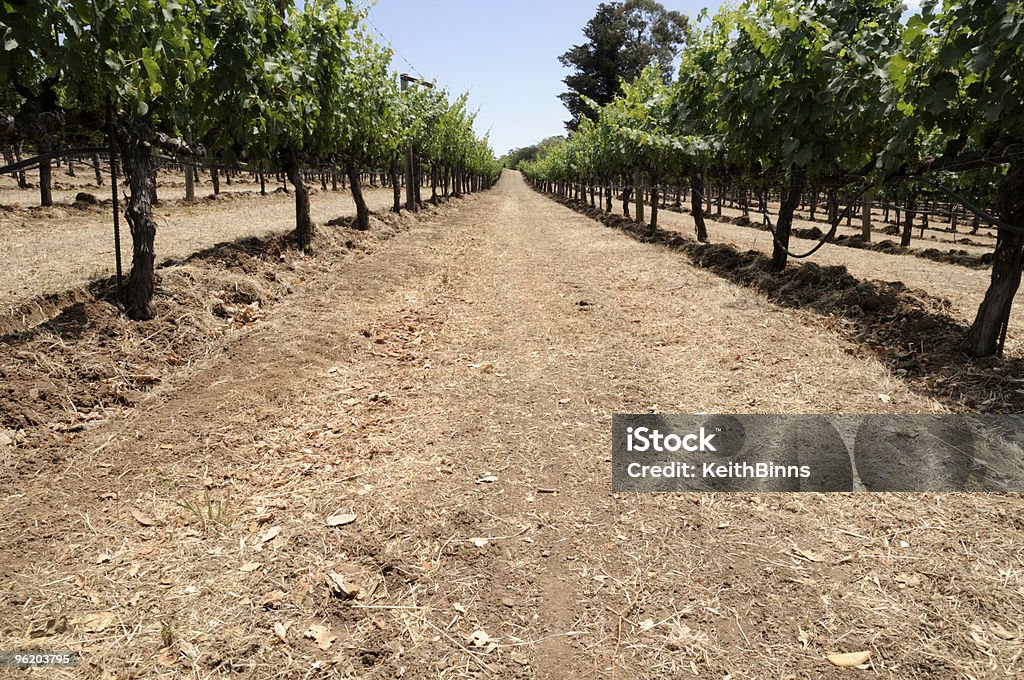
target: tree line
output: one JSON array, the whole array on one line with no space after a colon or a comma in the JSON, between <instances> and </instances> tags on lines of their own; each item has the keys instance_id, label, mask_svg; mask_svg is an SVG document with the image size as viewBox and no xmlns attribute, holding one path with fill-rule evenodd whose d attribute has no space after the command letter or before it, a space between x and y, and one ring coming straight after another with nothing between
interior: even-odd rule
<instances>
[{"instance_id":1,"label":"tree line","mask_svg":"<svg viewBox=\"0 0 1024 680\"><path fill-rule=\"evenodd\" d=\"M666 182L685 183L692 193L692 205L700 206L707 183L779 190L780 200L773 232L773 266L781 271L787 264L793 215L808 190L860 201L873 196L902 197L912 216L914 199L922 187L948 195L997 226L991 282L962 348L977 357L1000 353L1024 260L1024 92L1024 7L1004 0L924 0L920 11L905 19L906 7L898 0L749 0L687 25L676 78L666 81L660 64L652 64L605 105L581 95L584 114L570 138L520 166L529 178L550 187L597 185L609 194L614 183L658 203L658 188ZM693 210L698 239L707 239L702 210Z\"/></svg>"},{"instance_id":2,"label":"tree line","mask_svg":"<svg viewBox=\"0 0 1024 680\"><path fill-rule=\"evenodd\" d=\"M314 231L304 170L313 167L343 173L349 180L357 210L357 228L369 228L369 213L358 184L361 170L383 169L395 180L410 151L419 177L425 164L433 180L451 184L455 195L492 182L499 169L486 139L477 138L466 99L432 87L401 88L390 70L391 50L377 43L364 25L365 12L352 1L308 0L301 8L280 0L14 0L0 5L0 144L33 144L40 153L71 146L104 146L120 161L129 192L125 210L133 241L132 269L122 291L125 310L130 318L151 319L155 279L153 204L156 190L155 173L157 151L205 162L283 172L292 186L296 205L295 234L300 249L310 249ZM48 175L49 161L39 171Z\"/></svg>"}]
</instances>

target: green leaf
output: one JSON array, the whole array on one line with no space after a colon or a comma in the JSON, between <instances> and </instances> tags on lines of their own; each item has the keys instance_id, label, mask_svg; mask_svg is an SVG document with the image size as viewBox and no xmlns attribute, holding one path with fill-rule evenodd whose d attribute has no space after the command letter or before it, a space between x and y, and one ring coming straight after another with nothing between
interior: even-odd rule
<instances>
[{"instance_id":1,"label":"green leaf","mask_svg":"<svg viewBox=\"0 0 1024 680\"><path fill-rule=\"evenodd\" d=\"M906 83L908 71L911 65L910 61L900 54L895 54L890 60L887 67L887 73L889 78L897 87L902 88Z\"/></svg>"},{"instance_id":2,"label":"green leaf","mask_svg":"<svg viewBox=\"0 0 1024 680\"><path fill-rule=\"evenodd\" d=\"M903 38L905 42L912 42L922 35L928 27L927 23L920 14L916 14L909 19L906 27L903 33Z\"/></svg>"},{"instance_id":3,"label":"green leaf","mask_svg":"<svg viewBox=\"0 0 1024 680\"><path fill-rule=\"evenodd\" d=\"M155 59L149 54L145 54L142 58L142 62L145 68L148 77L151 83L159 81L160 77L160 69Z\"/></svg>"}]
</instances>

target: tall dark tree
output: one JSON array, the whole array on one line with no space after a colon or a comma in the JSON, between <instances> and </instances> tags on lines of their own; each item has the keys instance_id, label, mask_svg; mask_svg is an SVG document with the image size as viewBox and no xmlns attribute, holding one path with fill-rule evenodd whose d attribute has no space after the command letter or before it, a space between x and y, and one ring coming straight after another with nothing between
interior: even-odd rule
<instances>
[{"instance_id":1,"label":"tall dark tree","mask_svg":"<svg viewBox=\"0 0 1024 680\"><path fill-rule=\"evenodd\" d=\"M581 97L585 96L600 105L610 103L621 91L621 81L632 82L648 65L656 65L667 83L672 77L672 63L685 37L687 17L676 11L670 11L655 0L627 0L623 2L609 2L599 5L596 14L583 29L587 42L573 47L559 57L560 64L574 71L563 80L569 90L559 96L573 117L566 123L568 130L575 130L583 117L593 118L593 113Z\"/></svg>"}]
</instances>

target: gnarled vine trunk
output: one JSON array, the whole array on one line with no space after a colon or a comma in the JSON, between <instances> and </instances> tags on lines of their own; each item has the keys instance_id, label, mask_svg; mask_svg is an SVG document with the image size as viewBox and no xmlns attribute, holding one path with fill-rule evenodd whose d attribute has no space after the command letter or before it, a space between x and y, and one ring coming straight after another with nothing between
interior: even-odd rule
<instances>
[{"instance_id":1,"label":"gnarled vine trunk","mask_svg":"<svg viewBox=\"0 0 1024 680\"><path fill-rule=\"evenodd\" d=\"M399 214L402 208L401 191L401 184L399 180L398 161L392 161L389 170L390 181L393 193L393 201L392 212Z\"/></svg>"},{"instance_id":2,"label":"gnarled vine trunk","mask_svg":"<svg viewBox=\"0 0 1024 680\"><path fill-rule=\"evenodd\" d=\"M965 352L974 357L982 357L1001 354L1014 297L1020 285L1022 268L1024 264L1024 233L1000 228L997 233L997 241L993 258L991 281L988 289L962 347ZM1011 164L1009 171L1000 184L998 195L998 206L1001 221L1024 230L1024 162L1017 161Z\"/></svg>"},{"instance_id":3,"label":"gnarled vine trunk","mask_svg":"<svg viewBox=\"0 0 1024 680\"><path fill-rule=\"evenodd\" d=\"M871 213L873 205L873 191L869 191L862 196L862 210L861 233L862 239L866 242L871 242L872 222L872 217Z\"/></svg>"},{"instance_id":4,"label":"gnarled vine trunk","mask_svg":"<svg viewBox=\"0 0 1024 680\"><path fill-rule=\"evenodd\" d=\"M916 194L912 194L906 204L904 215L904 220L901 233L901 239L900 243L901 247L909 247L911 243L913 225L916 214Z\"/></svg>"},{"instance_id":5,"label":"gnarled vine trunk","mask_svg":"<svg viewBox=\"0 0 1024 680\"><path fill-rule=\"evenodd\" d=\"M369 223L369 211L364 198L360 184L359 171L352 161L346 161L345 166L350 183L352 196L356 206L357 217L356 222L356 228L360 230L368 230L370 226Z\"/></svg>"},{"instance_id":6,"label":"gnarled vine trunk","mask_svg":"<svg viewBox=\"0 0 1024 680\"><path fill-rule=\"evenodd\" d=\"M789 188L784 194L781 202L779 215L775 231L775 240L773 244L772 266L775 271L782 271L786 266L788 259L788 249L792 227L793 215L799 203L804 183L804 170L794 168Z\"/></svg>"},{"instance_id":7,"label":"gnarled vine trunk","mask_svg":"<svg viewBox=\"0 0 1024 680\"><path fill-rule=\"evenodd\" d=\"M304 177L301 171L297 151L290 145L283 150L281 156L282 166L289 181L295 189L296 227L295 232L299 248L305 252L311 247L314 230L310 215L309 193L305 183Z\"/></svg>"},{"instance_id":8,"label":"gnarled vine trunk","mask_svg":"<svg viewBox=\"0 0 1024 680\"><path fill-rule=\"evenodd\" d=\"M40 206L53 206L52 193L52 162L48 159L40 161L38 170L39 174ZM44 143L39 145L38 151L41 155L49 151L49 145Z\"/></svg>"},{"instance_id":9,"label":"gnarled vine trunk","mask_svg":"<svg viewBox=\"0 0 1024 680\"><path fill-rule=\"evenodd\" d=\"M28 189L28 184L26 174L23 170L17 173L17 177L18 187L21 189ZM22 161L20 150L20 143L14 146L14 156L17 163Z\"/></svg>"},{"instance_id":10,"label":"gnarled vine trunk","mask_svg":"<svg viewBox=\"0 0 1024 680\"><path fill-rule=\"evenodd\" d=\"M827 206L828 220L831 225L835 225L838 221L840 212L837 193L835 189L829 189L827 192Z\"/></svg>"},{"instance_id":11,"label":"gnarled vine trunk","mask_svg":"<svg viewBox=\"0 0 1024 680\"><path fill-rule=\"evenodd\" d=\"M156 190L154 178L154 161L149 140L152 136L152 126L148 118L119 126L116 135L125 179L130 191L125 207L125 214L132 237L132 267L123 290L123 303L128 317L137 320L151 319L154 315L152 304L155 288L155 237L156 227L152 210Z\"/></svg>"},{"instance_id":12,"label":"gnarled vine trunk","mask_svg":"<svg viewBox=\"0 0 1024 680\"><path fill-rule=\"evenodd\" d=\"M643 224L645 217L645 206L644 197L645 199L644 176L640 171L635 171L633 177L635 197L635 220L637 224Z\"/></svg>"},{"instance_id":13,"label":"gnarled vine trunk","mask_svg":"<svg viewBox=\"0 0 1024 680\"><path fill-rule=\"evenodd\" d=\"M702 202L701 198L703 187L703 180L698 174L691 177L690 185L691 189L691 213L693 217L695 225L695 234L698 241L704 243L708 241L708 236L702 206Z\"/></svg>"},{"instance_id":14,"label":"gnarled vine trunk","mask_svg":"<svg viewBox=\"0 0 1024 680\"><path fill-rule=\"evenodd\" d=\"M657 230L659 203L659 194L657 177L652 174L651 178L650 199L650 214L649 227L652 232Z\"/></svg>"}]
</instances>

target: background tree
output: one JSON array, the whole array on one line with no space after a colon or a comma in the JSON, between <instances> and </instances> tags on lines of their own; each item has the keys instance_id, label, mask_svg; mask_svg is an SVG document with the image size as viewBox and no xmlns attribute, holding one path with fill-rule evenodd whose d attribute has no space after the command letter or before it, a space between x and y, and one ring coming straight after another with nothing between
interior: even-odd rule
<instances>
[{"instance_id":1,"label":"background tree","mask_svg":"<svg viewBox=\"0 0 1024 680\"><path fill-rule=\"evenodd\" d=\"M687 17L676 11L670 11L654 0L627 0L623 2L602 3L594 16L583 29L587 42L573 47L559 57L560 64L574 71L563 80L569 90L559 96L573 117L566 124L569 130L576 130L582 117L594 119L594 112L582 97L602 105L610 103L621 93L621 81L632 82L647 66L656 65L666 83L671 80L673 62L684 39L687 25Z\"/></svg>"},{"instance_id":2,"label":"background tree","mask_svg":"<svg viewBox=\"0 0 1024 680\"><path fill-rule=\"evenodd\" d=\"M546 138L535 144L530 145L513 149L504 157L503 161L506 166L512 169L518 169L520 163L534 161L546 149L564 140L564 136L552 136Z\"/></svg>"}]
</instances>

